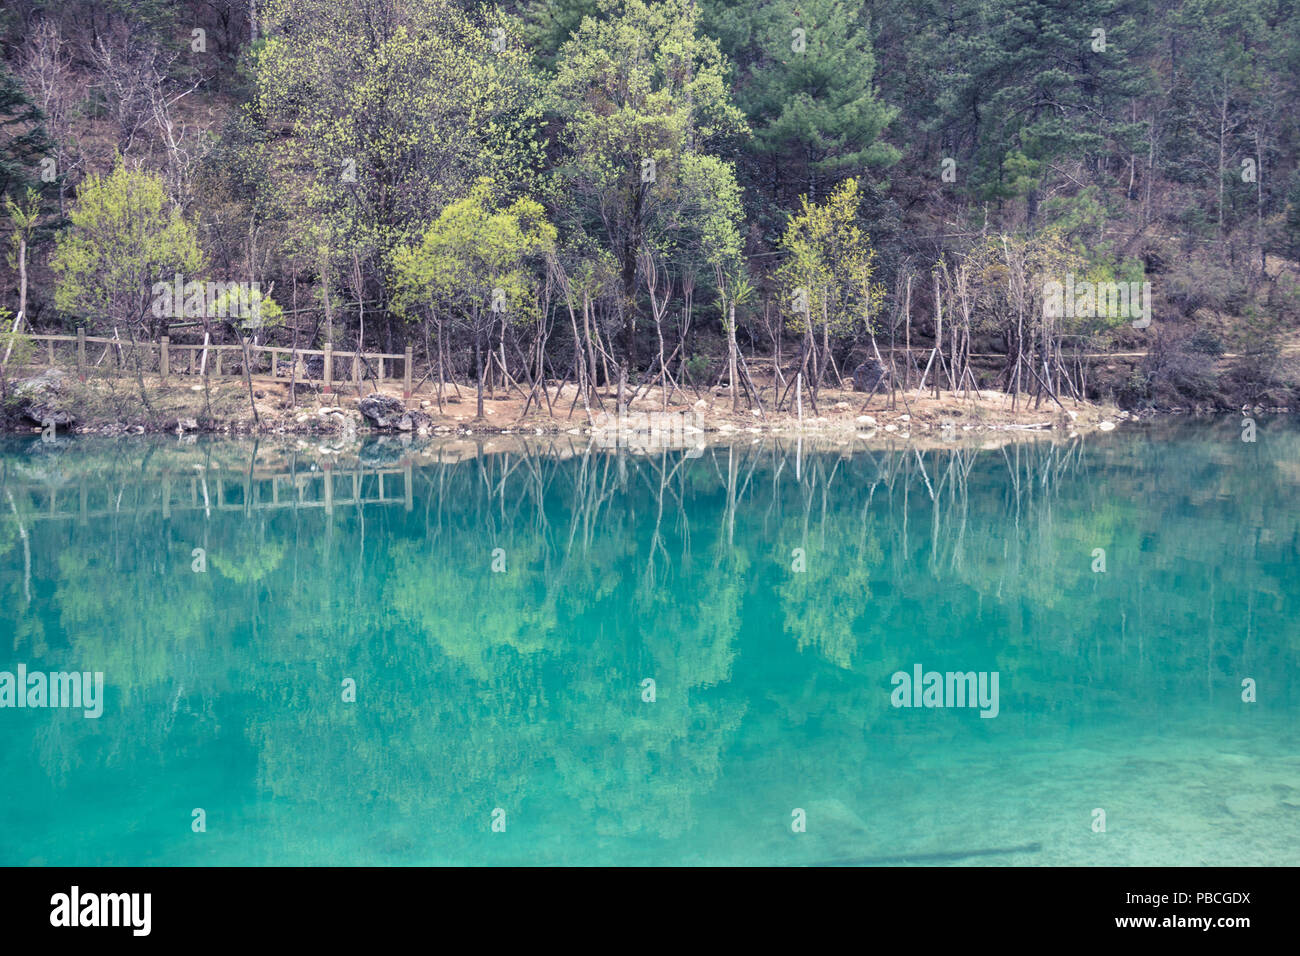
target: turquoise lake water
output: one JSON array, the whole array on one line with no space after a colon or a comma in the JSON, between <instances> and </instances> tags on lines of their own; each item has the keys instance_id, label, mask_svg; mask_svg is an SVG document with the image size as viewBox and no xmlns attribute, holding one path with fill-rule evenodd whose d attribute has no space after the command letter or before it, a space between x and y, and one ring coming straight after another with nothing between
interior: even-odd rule
<instances>
[{"instance_id":1,"label":"turquoise lake water","mask_svg":"<svg viewBox=\"0 0 1300 956\"><path fill-rule=\"evenodd\" d=\"M529 449L498 442L409 448L388 441L336 455L314 443L78 439L0 444L0 672L103 672L103 714L94 720L73 709L0 708L0 865L811 864L838 861L972 865L1300 865L1300 430L1283 419L1259 419L1257 441L1244 443L1238 419L1117 430L1073 441L943 449L757 442L637 455L538 438ZM969 707L893 707L894 673L998 674L997 716Z\"/></svg>"}]
</instances>

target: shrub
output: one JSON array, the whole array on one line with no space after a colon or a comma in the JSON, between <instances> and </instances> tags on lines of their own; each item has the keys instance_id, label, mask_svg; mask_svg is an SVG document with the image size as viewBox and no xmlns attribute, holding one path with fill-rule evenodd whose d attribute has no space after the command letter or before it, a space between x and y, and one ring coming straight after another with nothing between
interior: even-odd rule
<instances>
[{"instance_id":1,"label":"shrub","mask_svg":"<svg viewBox=\"0 0 1300 956\"><path fill-rule=\"evenodd\" d=\"M702 384L708 373L710 365L710 361L706 356L699 354L695 354L688 359L686 363L686 370L690 380L698 385Z\"/></svg>"},{"instance_id":2,"label":"shrub","mask_svg":"<svg viewBox=\"0 0 1300 956\"><path fill-rule=\"evenodd\" d=\"M1144 403L1160 407L1207 401L1216 399L1219 383L1213 355L1205 349L1212 346L1204 335L1198 340L1196 334L1189 335L1176 332L1166 332L1157 336L1138 371L1142 379L1141 383L1135 382L1134 396L1139 404Z\"/></svg>"}]
</instances>

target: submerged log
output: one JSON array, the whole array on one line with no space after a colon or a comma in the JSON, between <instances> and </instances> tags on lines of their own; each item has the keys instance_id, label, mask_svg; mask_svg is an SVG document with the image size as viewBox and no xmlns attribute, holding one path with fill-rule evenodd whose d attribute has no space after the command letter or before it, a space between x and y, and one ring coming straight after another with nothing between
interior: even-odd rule
<instances>
[{"instance_id":1,"label":"submerged log","mask_svg":"<svg viewBox=\"0 0 1300 956\"><path fill-rule=\"evenodd\" d=\"M998 848L989 848L960 851L939 851L923 853L841 859L807 864L793 864L811 866L861 866L906 863L928 863L951 862L968 858L1041 852L1042 847L1041 843L1035 842L1021 846Z\"/></svg>"}]
</instances>

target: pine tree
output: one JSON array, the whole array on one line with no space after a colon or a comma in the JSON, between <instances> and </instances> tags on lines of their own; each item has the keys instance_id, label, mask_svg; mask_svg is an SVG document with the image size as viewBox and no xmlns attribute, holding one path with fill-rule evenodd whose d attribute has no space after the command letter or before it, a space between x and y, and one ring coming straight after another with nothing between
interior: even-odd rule
<instances>
[{"instance_id":1,"label":"pine tree","mask_svg":"<svg viewBox=\"0 0 1300 956\"><path fill-rule=\"evenodd\" d=\"M705 26L721 38L724 52L736 63L737 101L754 132L745 161L747 178L763 193L768 205L759 212L766 231L773 234L804 194L813 202L825 197L843 180L889 167L899 159L899 151L883 139L898 111L881 100L875 84L876 64L868 24L859 7L839 0L774 0L754 6L743 3L729 4L717 0L706 7Z\"/></svg>"},{"instance_id":2,"label":"pine tree","mask_svg":"<svg viewBox=\"0 0 1300 956\"><path fill-rule=\"evenodd\" d=\"M970 188L977 197L1000 200L1023 197L1028 225L1034 225L1047 177L1056 161L1099 156L1116 144L1133 149L1143 128L1126 117L1125 110L1141 90L1142 72L1129 45L1137 29L1116 0L990 0L983 9L981 30L954 44L954 51L969 67L944 104L949 115L966 117L974 150Z\"/></svg>"},{"instance_id":3,"label":"pine tree","mask_svg":"<svg viewBox=\"0 0 1300 956\"><path fill-rule=\"evenodd\" d=\"M16 78L4 65L0 62L0 195L20 196L27 188L38 185L40 178L40 161L49 147L48 138L42 124L43 118L39 110L31 101Z\"/></svg>"}]
</instances>

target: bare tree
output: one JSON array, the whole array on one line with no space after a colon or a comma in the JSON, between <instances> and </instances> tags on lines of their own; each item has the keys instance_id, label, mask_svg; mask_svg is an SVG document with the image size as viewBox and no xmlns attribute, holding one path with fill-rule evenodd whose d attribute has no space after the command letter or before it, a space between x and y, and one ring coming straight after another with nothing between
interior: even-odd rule
<instances>
[{"instance_id":1,"label":"bare tree","mask_svg":"<svg viewBox=\"0 0 1300 956\"><path fill-rule=\"evenodd\" d=\"M149 86L149 103L151 116L159 134L166 158L168 187L174 205L183 209L190 197L193 170L212 146L205 126L193 125L178 118L176 106L202 83L201 79L178 91L168 90L170 85L162 75L155 75Z\"/></svg>"},{"instance_id":2,"label":"bare tree","mask_svg":"<svg viewBox=\"0 0 1300 956\"><path fill-rule=\"evenodd\" d=\"M54 21L42 19L30 33L27 46L19 58L17 72L44 117L44 124L54 146L55 171L59 190L60 214L66 213L66 190L70 174L84 166L84 159L76 139L72 121L75 109L86 97L85 87L73 65L72 54L59 26Z\"/></svg>"},{"instance_id":3,"label":"bare tree","mask_svg":"<svg viewBox=\"0 0 1300 956\"><path fill-rule=\"evenodd\" d=\"M157 72L158 51L155 44L127 35L110 38L98 36L87 46L85 53L97 71L97 77L93 84L99 91L117 126L117 149L124 154L130 153L145 129L152 121L152 84Z\"/></svg>"}]
</instances>

